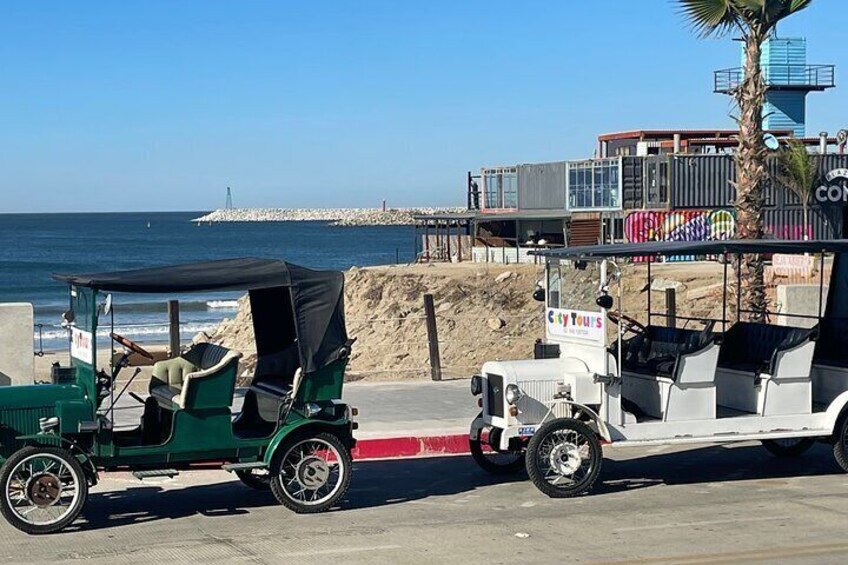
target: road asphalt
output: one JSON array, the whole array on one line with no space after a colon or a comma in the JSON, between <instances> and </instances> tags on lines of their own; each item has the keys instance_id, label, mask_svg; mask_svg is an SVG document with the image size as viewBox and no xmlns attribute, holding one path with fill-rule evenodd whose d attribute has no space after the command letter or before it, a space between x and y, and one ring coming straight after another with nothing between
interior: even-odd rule
<instances>
[{"instance_id":1,"label":"road asphalt","mask_svg":"<svg viewBox=\"0 0 848 565\"><path fill-rule=\"evenodd\" d=\"M817 446L800 459L776 460L757 444L686 448L609 448L600 480L592 494L569 500L550 500L536 490L523 474L508 478L488 476L466 456L356 463L351 487L339 509L320 515L294 515L276 503L270 494L251 490L223 471L197 471L169 479L137 481L127 474L109 474L92 492L82 518L62 534L33 538L0 523L0 561L4 563L70 563L131 565L145 563L238 563L269 564L320 561L358 564L395 563L545 563L691 563L846 563L848 556L848 477L839 471L826 445Z\"/></svg>"},{"instance_id":2,"label":"road asphalt","mask_svg":"<svg viewBox=\"0 0 848 565\"><path fill-rule=\"evenodd\" d=\"M389 383L351 383L345 385L343 395L346 402L359 409L357 439L364 439L411 436L430 436L460 433L467 433L472 420L480 411L473 396L469 393L469 380L463 379L437 382L427 381L413 381ZM117 426L133 426L138 424L144 407L126 393L117 401L114 420ZM239 412L244 390L238 390L232 411Z\"/></svg>"},{"instance_id":3,"label":"road asphalt","mask_svg":"<svg viewBox=\"0 0 848 565\"><path fill-rule=\"evenodd\" d=\"M355 462L351 487L339 508L320 515L295 515L276 503L270 493L253 491L225 472L209 470L186 472L172 479L135 480L129 473L107 473L92 491L81 518L62 534L31 538L0 521L0 563L86 564L217 563L275 564L313 560L350 564L415 563L511 564L586 563L652 564L757 563L848 563L848 477L835 464L829 446L819 444L798 459L777 459L756 443L727 446L647 447L632 448L607 446L600 478L591 494L574 499L549 499L535 489L523 472L513 477L493 477L480 470L468 456L459 456ZM345 399L360 408L360 437L383 437L387 434L465 432L477 409L464 381L436 383L353 384L345 388ZM134 421L133 408L119 411L119 420Z\"/></svg>"}]
</instances>

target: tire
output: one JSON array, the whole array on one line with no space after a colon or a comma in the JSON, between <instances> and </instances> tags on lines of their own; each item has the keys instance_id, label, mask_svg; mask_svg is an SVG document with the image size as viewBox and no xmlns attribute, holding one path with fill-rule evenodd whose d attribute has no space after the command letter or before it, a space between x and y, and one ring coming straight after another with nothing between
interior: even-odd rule
<instances>
[{"instance_id":1,"label":"tire","mask_svg":"<svg viewBox=\"0 0 848 565\"><path fill-rule=\"evenodd\" d=\"M270 488L278 502L293 511L302 514L323 512L334 506L345 494L349 486L351 476L352 460L349 449L337 436L331 433L323 432L315 434L299 434L289 439L277 449L280 456L276 457L271 472ZM308 491L318 492L332 481L331 489L325 494L310 501ZM304 452L313 446L317 446L326 451L326 455L316 455L318 451L308 454ZM333 472L333 466L338 468Z\"/></svg>"},{"instance_id":2,"label":"tire","mask_svg":"<svg viewBox=\"0 0 848 565\"><path fill-rule=\"evenodd\" d=\"M87 477L79 461L67 450L54 447L41 447L29 446L16 451L5 463L0 471L0 513L14 527L29 534L48 534L61 531L78 517L87 499L88 493ZM71 481L75 487L68 505L61 504L63 493ZM54 510L63 507L68 509L57 514ZM58 515L45 518L44 513ZM19 496L13 496L13 492L19 492ZM13 498L20 504L13 504ZM27 504L27 510L20 509ZM24 516L33 516L29 520Z\"/></svg>"},{"instance_id":3,"label":"tire","mask_svg":"<svg viewBox=\"0 0 848 565\"><path fill-rule=\"evenodd\" d=\"M260 474L253 470L239 470L235 472L240 481L247 486L258 491L268 491L271 487L271 477L270 473Z\"/></svg>"},{"instance_id":4,"label":"tire","mask_svg":"<svg viewBox=\"0 0 848 565\"><path fill-rule=\"evenodd\" d=\"M484 451L484 444L479 438L477 440L470 438L469 443L470 451L472 458L477 464L481 468L488 473L501 476L514 474L526 468L524 454L521 452L500 452L488 453Z\"/></svg>"},{"instance_id":5,"label":"tire","mask_svg":"<svg viewBox=\"0 0 848 565\"><path fill-rule=\"evenodd\" d=\"M762 445L774 456L782 458L792 458L800 456L815 444L815 438L785 438L787 439L769 440L762 440Z\"/></svg>"},{"instance_id":6,"label":"tire","mask_svg":"<svg viewBox=\"0 0 848 565\"><path fill-rule=\"evenodd\" d=\"M848 473L848 413L846 413L839 420L834 433L833 453L837 463L841 467L844 472Z\"/></svg>"},{"instance_id":7,"label":"tire","mask_svg":"<svg viewBox=\"0 0 848 565\"><path fill-rule=\"evenodd\" d=\"M552 498L568 498L577 496L587 492L591 489L599 475L602 463L602 448L595 431L582 422L573 419L559 418L551 421L543 425L530 440L526 454L526 465L529 476L535 486L543 493ZM556 484L562 479L567 479L565 484Z\"/></svg>"}]
</instances>

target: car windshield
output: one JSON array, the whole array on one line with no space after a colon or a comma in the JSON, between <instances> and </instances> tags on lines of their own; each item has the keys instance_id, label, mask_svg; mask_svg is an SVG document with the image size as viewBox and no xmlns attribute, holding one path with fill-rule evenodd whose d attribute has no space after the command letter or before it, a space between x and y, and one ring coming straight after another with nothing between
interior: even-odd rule
<instances>
[{"instance_id":1,"label":"car windshield","mask_svg":"<svg viewBox=\"0 0 848 565\"><path fill-rule=\"evenodd\" d=\"M549 261L547 268L547 307L553 308L588 311L594 311L598 309L595 302L600 281L600 261L577 262L564 260L562 261Z\"/></svg>"}]
</instances>

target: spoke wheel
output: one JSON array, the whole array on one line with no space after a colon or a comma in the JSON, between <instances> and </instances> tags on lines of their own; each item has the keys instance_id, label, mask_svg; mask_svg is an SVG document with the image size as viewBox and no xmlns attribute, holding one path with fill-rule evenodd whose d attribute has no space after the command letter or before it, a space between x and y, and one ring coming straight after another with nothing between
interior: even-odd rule
<instances>
[{"instance_id":1,"label":"spoke wheel","mask_svg":"<svg viewBox=\"0 0 848 565\"><path fill-rule=\"evenodd\" d=\"M332 507L346 492L350 482L352 461L349 451L336 435L329 433L320 433L312 436L301 436L294 438L281 448L281 455L273 468L270 488L279 502L288 508L298 513L315 513L324 511Z\"/></svg>"},{"instance_id":2,"label":"spoke wheel","mask_svg":"<svg viewBox=\"0 0 848 565\"><path fill-rule=\"evenodd\" d=\"M498 451L496 447L499 443L501 430L495 428L482 430L480 439L470 439L469 444L471 456L478 466L487 472L496 475L505 475L517 473L525 468L525 457L523 451ZM486 452L486 446L492 449Z\"/></svg>"},{"instance_id":3,"label":"spoke wheel","mask_svg":"<svg viewBox=\"0 0 848 565\"><path fill-rule=\"evenodd\" d=\"M576 420L563 418L551 421L541 427L529 442L526 457L527 471L534 485L543 493L554 498L564 498L577 496L590 490L599 475L602 461L602 450L595 431L583 423Z\"/></svg>"},{"instance_id":4,"label":"spoke wheel","mask_svg":"<svg viewBox=\"0 0 848 565\"><path fill-rule=\"evenodd\" d=\"M848 474L848 413L845 413L838 422L834 435L834 439L833 450L836 461L843 470Z\"/></svg>"},{"instance_id":5,"label":"spoke wheel","mask_svg":"<svg viewBox=\"0 0 848 565\"><path fill-rule=\"evenodd\" d=\"M58 532L75 520L82 509L88 494L87 478L80 464L74 456L66 450L52 447L25 447L11 456L0 471L0 484L4 490L0 503L0 511L11 525L29 534L44 534Z\"/></svg>"},{"instance_id":6,"label":"spoke wheel","mask_svg":"<svg viewBox=\"0 0 848 565\"><path fill-rule=\"evenodd\" d=\"M813 438L783 438L774 440L762 440L762 445L773 455L777 457L786 458L798 457L804 453L814 445L815 441Z\"/></svg>"},{"instance_id":7,"label":"spoke wheel","mask_svg":"<svg viewBox=\"0 0 848 565\"><path fill-rule=\"evenodd\" d=\"M250 470L242 470L236 471L237 477L247 486L255 490L266 491L270 489L271 475L267 469L254 469Z\"/></svg>"}]
</instances>

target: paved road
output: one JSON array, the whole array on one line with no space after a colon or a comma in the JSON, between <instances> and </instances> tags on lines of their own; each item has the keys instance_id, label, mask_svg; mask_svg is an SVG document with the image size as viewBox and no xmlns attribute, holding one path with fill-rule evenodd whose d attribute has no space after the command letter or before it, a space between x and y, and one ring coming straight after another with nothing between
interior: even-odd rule
<instances>
[{"instance_id":1,"label":"paved road","mask_svg":"<svg viewBox=\"0 0 848 565\"><path fill-rule=\"evenodd\" d=\"M125 474L111 475L94 489L76 531L34 539L0 523L0 560L9 563L207 563L291 563L313 559L342 563L740 563L848 563L848 476L838 471L827 446L818 446L797 460L777 460L757 445L728 447L608 449L601 480L594 494L573 500L551 500L538 493L524 477L503 480L485 475L466 457L357 463L352 486L340 510L313 516L295 516L274 503L270 495L249 490L222 472L203 471L155 483L140 483Z\"/></svg>"},{"instance_id":2,"label":"paved road","mask_svg":"<svg viewBox=\"0 0 848 565\"><path fill-rule=\"evenodd\" d=\"M351 383L344 386L344 398L349 404L358 408L360 413L357 419L360 425L356 435L360 439L464 433L468 431L471 422L479 411L475 398L469 393L469 380L464 379L441 382L419 381L388 383ZM124 395L118 400L115 419L118 426L136 426L143 411L142 406L128 395ZM234 413L240 411L243 391L239 390L233 406Z\"/></svg>"}]
</instances>

